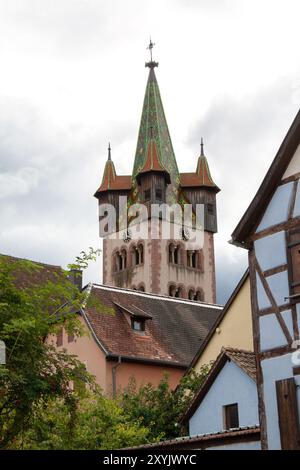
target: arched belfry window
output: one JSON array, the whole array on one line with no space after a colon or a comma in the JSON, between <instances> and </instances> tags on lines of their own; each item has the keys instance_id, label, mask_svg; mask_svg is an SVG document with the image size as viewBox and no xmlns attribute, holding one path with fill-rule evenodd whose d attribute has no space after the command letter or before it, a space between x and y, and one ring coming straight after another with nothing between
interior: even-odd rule
<instances>
[{"instance_id":1,"label":"arched belfry window","mask_svg":"<svg viewBox=\"0 0 300 470\"><path fill-rule=\"evenodd\" d=\"M189 300L194 300L196 295L195 290L191 288L190 290L189 288L188 296Z\"/></svg>"},{"instance_id":2,"label":"arched belfry window","mask_svg":"<svg viewBox=\"0 0 300 470\"><path fill-rule=\"evenodd\" d=\"M127 250L125 249L120 250L122 251L116 251L113 255L112 264L113 262L113 270L117 272L120 271L121 271L127 268Z\"/></svg>"},{"instance_id":3,"label":"arched belfry window","mask_svg":"<svg viewBox=\"0 0 300 470\"><path fill-rule=\"evenodd\" d=\"M198 267L197 262L198 258L198 254L196 250L187 250L187 266L194 269Z\"/></svg>"},{"instance_id":4,"label":"arched belfry window","mask_svg":"<svg viewBox=\"0 0 300 470\"><path fill-rule=\"evenodd\" d=\"M168 252L169 263L174 264L179 264L180 262L180 246L173 243L170 243L169 246L169 254Z\"/></svg>"},{"instance_id":5,"label":"arched belfry window","mask_svg":"<svg viewBox=\"0 0 300 470\"><path fill-rule=\"evenodd\" d=\"M132 247L131 252L132 265L135 266L137 266L143 264L144 260L144 247L142 243L139 243L138 246L136 246Z\"/></svg>"},{"instance_id":6,"label":"arched belfry window","mask_svg":"<svg viewBox=\"0 0 300 470\"><path fill-rule=\"evenodd\" d=\"M204 293L202 289L200 288L198 288L195 297L196 302L197 301L204 301Z\"/></svg>"}]
</instances>

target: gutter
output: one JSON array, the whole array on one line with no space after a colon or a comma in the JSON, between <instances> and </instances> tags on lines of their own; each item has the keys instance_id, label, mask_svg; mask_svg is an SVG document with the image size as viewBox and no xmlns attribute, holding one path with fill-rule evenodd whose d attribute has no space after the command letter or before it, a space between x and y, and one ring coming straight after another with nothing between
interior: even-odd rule
<instances>
[{"instance_id":1,"label":"gutter","mask_svg":"<svg viewBox=\"0 0 300 470\"><path fill-rule=\"evenodd\" d=\"M114 366L112 368L112 384L113 398L116 398L116 393L117 389L116 384L116 376L117 368L121 365L122 361L122 359L120 355L118 358L118 363Z\"/></svg>"},{"instance_id":2,"label":"gutter","mask_svg":"<svg viewBox=\"0 0 300 470\"><path fill-rule=\"evenodd\" d=\"M122 356L114 354L108 353L106 359L108 361L119 361L119 358L121 358L122 362L132 363L140 363L157 365L166 366L173 368L187 369L189 366L189 364L186 364L156 359L150 359L138 357L126 356L122 355Z\"/></svg>"}]
</instances>

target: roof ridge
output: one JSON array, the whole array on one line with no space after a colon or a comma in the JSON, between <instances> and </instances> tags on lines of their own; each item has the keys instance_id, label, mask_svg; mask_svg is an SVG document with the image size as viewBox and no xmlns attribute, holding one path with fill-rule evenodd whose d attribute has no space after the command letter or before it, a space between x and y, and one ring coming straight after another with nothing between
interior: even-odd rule
<instances>
[{"instance_id":1,"label":"roof ridge","mask_svg":"<svg viewBox=\"0 0 300 470\"><path fill-rule=\"evenodd\" d=\"M26 258L18 257L12 255L8 255L6 254L0 253L0 257L1 256L9 258L16 260L23 261L27 261L44 266L54 267L55 268L59 268L63 270L62 266L58 265L54 265L52 264L46 263L39 261L35 261L31 259Z\"/></svg>"},{"instance_id":2,"label":"roof ridge","mask_svg":"<svg viewBox=\"0 0 300 470\"><path fill-rule=\"evenodd\" d=\"M254 351L242 349L230 347L224 347L223 345L222 350L223 350L227 352L231 352L247 354L255 355Z\"/></svg>"},{"instance_id":3,"label":"roof ridge","mask_svg":"<svg viewBox=\"0 0 300 470\"><path fill-rule=\"evenodd\" d=\"M141 292L131 289L118 287L107 285L102 284L92 283L92 287L108 290L114 290L120 292L126 292L132 295L135 295L143 297L161 298L166 300L175 302L182 303L210 308L223 309L223 305L204 302L187 299L174 298L166 295L161 294L157 294L145 292ZM85 285L84 289L87 287Z\"/></svg>"}]
</instances>

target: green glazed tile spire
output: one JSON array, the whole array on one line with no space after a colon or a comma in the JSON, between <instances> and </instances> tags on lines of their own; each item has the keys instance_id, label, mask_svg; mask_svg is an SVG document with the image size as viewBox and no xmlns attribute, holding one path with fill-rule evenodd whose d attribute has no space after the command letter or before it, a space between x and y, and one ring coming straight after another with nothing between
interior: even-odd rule
<instances>
[{"instance_id":1,"label":"green glazed tile spire","mask_svg":"<svg viewBox=\"0 0 300 470\"><path fill-rule=\"evenodd\" d=\"M148 145L151 139L155 140L158 152L158 156L160 161L164 167L169 173L171 178L171 186L168 192L174 196L170 199L176 199L177 191L180 182L179 173L170 135L165 115L158 85L154 70L154 67L158 65L156 62L151 61L145 65L150 68L146 89L139 131L133 171L133 183L135 186L136 177L143 167L146 161Z\"/></svg>"}]
</instances>

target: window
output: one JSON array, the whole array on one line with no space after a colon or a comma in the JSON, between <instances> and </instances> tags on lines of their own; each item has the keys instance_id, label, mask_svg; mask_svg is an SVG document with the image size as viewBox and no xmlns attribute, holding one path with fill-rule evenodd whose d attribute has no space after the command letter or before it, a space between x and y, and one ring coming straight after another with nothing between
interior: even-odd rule
<instances>
[{"instance_id":1,"label":"window","mask_svg":"<svg viewBox=\"0 0 300 470\"><path fill-rule=\"evenodd\" d=\"M187 251L187 266L192 268L196 268L197 266L197 253L194 251L189 251L191 250Z\"/></svg>"},{"instance_id":2,"label":"window","mask_svg":"<svg viewBox=\"0 0 300 470\"><path fill-rule=\"evenodd\" d=\"M295 229L288 232L287 238L288 240L289 262L289 268L291 284L291 295L300 295L300 229Z\"/></svg>"},{"instance_id":3,"label":"window","mask_svg":"<svg viewBox=\"0 0 300 470\"><path fill-rule=\"evenodd\" d=\"M141 332L145 330L145 321L140 319L132 318L131 323L132 329L135 331Z\"/></svg>"},{"instance_id":4,"label":"window","mask_svg":"<svg viewBox=\"0 0 300 470\"><path fill-rule=\"evenodd\" d=\"M160 188L156 188L155 193L155 199L158 201L162 201L162 194L163 196L162 189Z\"/></svg>"},{"instance_id":5,"label":"window","mask_svg":"<svg viewBox=\"0 0 300 470\"><path fill-rule=\"evenodd\" d=\"M173 244L170 244L169 247L169 262L175 264L179 264L179 247Z\"/></svg>"},{"instance_id":6,"label":"window","mask_svg":"<svg viewBox=\"0 0 300 470\"><path fill-rule=\"evenodd\" d=\"M207 204L207 210L208 214L214 215L214 205L212 204Z\"/></svg>"},{"instance_id":7,"label":"window","mask_svg":"<svg viewBox=\"0 0 300 470\"><path fill-rule=\"evenodd\" d=\"M194 300L195 298L195 291L192 289L190 289L188 293L188 296L189 300Z\"/></svg>"},{"instance_id":8,"label":"window","mask_svg":"<svg viewBox=\"0 0 300 470\"><path fill-rule=\"evenodd\" d=\"M132 250L132 264L134 265L138 265L143 264L144 260L144 248L142 244L140 244L136 247L133 247Z\"/></svg>"},{"instance_id":9,"label":"window","mask_svg":"<svg viewBox=\"0 0 300 470\"><path fill-rule=\"evenodd\" d=\"M57 347L59 347L63 345L63 330L62 328L57 332L56 343Z\"/></svg>"},{"instance_id":10,"label":"window","mask_svg":"<svg viewBox=\"0 0 300 470\"><path fill-rule=\"evenodd\" d=\"M73 342L75 338L74 334L69 333L68 336L68 343Z\"/></svg>"},{"instance_id":11,"label":"window","mask_svg":"<svg viewBox=\"0 0 300 470\"><path fill-rule=\"evenodd\" d=\"M199 301L204 301L204 294L202 289L198 289L195 296L194 300Z\"/></svg>"},{"instance_id":12,"label":"window","mask_svg":"<svg viewBox=\"0 0 300 470\"><path fill-rule=\"evenodd\" d=\"M151 198L151 193L150 189L148 189L144 191L144 200L145 202L150 200Z\"/></svg>"},{"instance_id":13,"label":"window","mask_svg":"<svg viewBox=\"0 0 300 470\"><path fill-rule=\"evenodd\" d=\"M238 404L236 403L234 404L227 405L223 407L224 411L224 426L226 430L228 430L234 428L239 428Z\"/></svg>"},{"instance_id":14,"label":"window","mask_svg":"<svg viewBox=\"0 0 300 470\"><path fill-rule=\"evenodd\" d=\"M177 289L175 285L170 285L169 288L169 296L174 297L176 296L176 293Z\"/></svg>"}]
</instances>

